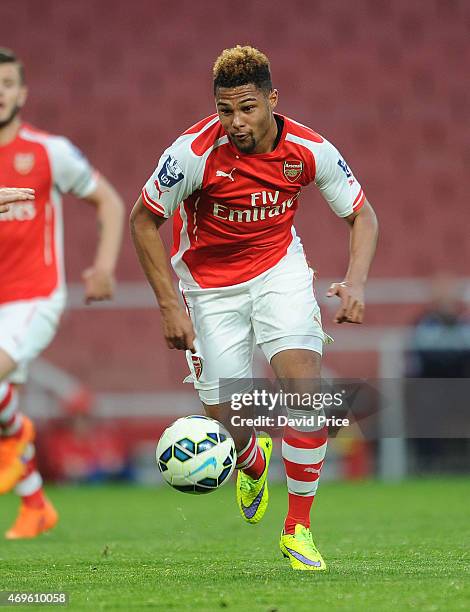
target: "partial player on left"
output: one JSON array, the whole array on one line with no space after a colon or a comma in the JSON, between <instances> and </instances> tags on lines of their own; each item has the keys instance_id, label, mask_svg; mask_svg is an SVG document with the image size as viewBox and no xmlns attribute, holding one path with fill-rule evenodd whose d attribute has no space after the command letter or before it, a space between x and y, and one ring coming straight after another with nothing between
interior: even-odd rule
<instances>
[{"instance_id":1,"label":"partial player on left","mask_svg":"<svg viewBox=\"0 0 470 612\"><path fill-rule=\"evenodd\" d=\"M95 206L99 227L99 236L94 262L83 274L86 303L112 298L114 290L114 271L121 243L124 209L122 200L110 183L93 169L80 151L65 138L48 134L22 122L19 114L27 99L23 65L11 50L0 48L0 208L0 268L0 495L13 490L21 497L20 512L15 522L5 535L8 539L31 538L55 526L58 519L57 511L43 493L42 480L35 463L34 425L20 410L19 386L25 382L28 364L44 350L54 337L65 305L65 286L63 256L62 194L70 193Z\"/></svg>"}]
</instances>

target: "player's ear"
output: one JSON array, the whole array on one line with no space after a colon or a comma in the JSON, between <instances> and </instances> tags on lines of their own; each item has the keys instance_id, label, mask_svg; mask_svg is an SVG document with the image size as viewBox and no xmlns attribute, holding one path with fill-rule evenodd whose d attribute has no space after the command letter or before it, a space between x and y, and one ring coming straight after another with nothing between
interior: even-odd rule
<instances>
[{"instance_id":1,"label":"player's ear","mask_svg":"<svg viewBox=\"0 0 470 612\"><path fill-rule=\"evenodd\" d=\"M20 91L18 101L18 106L23 107L26 102L28 94L28 90L27 86L23 85L22 85L20 89Z\"/></svg>"},{"instance_id":2,"label":"player's ear","mask_svg":"<svg viewBox=\"0 0 470 612\"><path fill-rule=\"evenodd\" d=\"M277 106L278 100L278 91L277 89L273 89L269 94L268 96L268 100L270 105L271 110L275 110L273 109Z\"/></svg>"}]
</instances>

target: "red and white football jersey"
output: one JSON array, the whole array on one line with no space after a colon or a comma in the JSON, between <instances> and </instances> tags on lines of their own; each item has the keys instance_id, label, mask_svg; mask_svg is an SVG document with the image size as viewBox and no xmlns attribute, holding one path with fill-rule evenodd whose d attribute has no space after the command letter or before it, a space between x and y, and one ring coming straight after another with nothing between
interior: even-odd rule
<instances>
[{"instance_id":1,"label":"red and white football jersey","mask_svg":"<svg viewBox=\"0 0 470 612\"><path fill-rule=\"evenodd\" d=\"M5 146L0 146L0 186L35 188L35 201L18 203L11 206L9 211L0 215L0 303L50 296L53 292L64 288L63 256L63 230L61 193L72 193L78 197L85 197L96 189L96 175L88 162L69 140L40 131L28 125L23 124L14 140Z\"/></svg>"},{"instance_id":2,"label":"red and white football jersey","mask_svg":"<svg viewBox=\"0 0 470 612\"><path fill-rule=\"evenodd\" d=\"M142 191L143 202L154 213L166 218L174 214L172 264L177 274L186 286L198 288L210 288L230 286L250 280L274 266L291 250L303 248L292 225L302 187L314 182L334 212L342 218L363 206L365 197L360 185L335 147L312 130L286 117L277 115L283 122L283 130L275 150L264 154L243 154L231 143L216 114L211 115L186 131L164 152L155 170Z\"/></svg>"}]
</instances>

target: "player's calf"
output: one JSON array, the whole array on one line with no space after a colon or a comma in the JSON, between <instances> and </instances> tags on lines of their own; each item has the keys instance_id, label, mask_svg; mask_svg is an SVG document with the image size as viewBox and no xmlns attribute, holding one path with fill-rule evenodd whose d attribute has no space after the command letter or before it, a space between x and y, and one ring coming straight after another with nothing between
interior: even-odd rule
<instances>
[{"instance_id":1,"label":"player's calf","mask_svg":"<svg viewBox=\"0 0 470 612\"><path fill-rule=\"evenodd\" d=\"M244 426L233 426L231 419L233 413L230 402L226 402L215 405L210 405L204 404L206 415L211 417L222 423L230 434L234 441L237 454L237 463L236 468L240 470L255 480L259 479L265 468L265 462L264 453L257 441L256 433L253 427Z\"/></svg>"},{"instance_id":2,"label":"player's calf","mask_svg":"<svg viewBox=\"0 0 470 612\"><path fill-rule=\"evenodd\" d=\"M7 382L0 382L0 433L2 438L15 436L19 434L23 423L23 418L18 408L18 394L14 386Z\"/></svg>"},{"instance_id":3,"label":"player's calf","mask_svg":"<svg viewBox=\"0 0 470 612\"><path fill-rule=\"evenodd\" d=\"M4 494L12 490L25 473L25 464L28 458L24 456L26 447L33 442L35 437L34 427L32 421L21 414L18 409L18 399L16 389L8 383L0 383L0 428L1 432L0 443L0 494Z\"/></svg>"},{"instance_id":4,"label":"player's calf","mask_svg":"<svg viewBox=\"0 0 470 612\"><path fill-rule=\"evenodd\" d=\"M314 425L302 427L300 424L298 428L287 426L284 431L282 443L282 454L286 472L288 491L288 512L285 520L284 529L284 534L294 534L296 525L299 524L308 529L310 525L310 512L318 486L320 476L326 453L328 438L327 428L323 427L316 429ZM311 415L310 411L290 410L290 416L295 416L300 423L299 417L305 416L307 420Z\"/></svg>"}]
</instances>

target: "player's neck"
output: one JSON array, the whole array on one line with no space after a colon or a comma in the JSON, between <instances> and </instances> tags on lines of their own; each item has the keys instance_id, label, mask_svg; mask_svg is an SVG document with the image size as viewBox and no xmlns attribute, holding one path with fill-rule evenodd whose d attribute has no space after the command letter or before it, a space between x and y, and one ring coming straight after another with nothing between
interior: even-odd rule
<instances>
[{"instance_id":1,"label":"player's neck","mask_svg":"<svg viewBox=\"0 0 470 612\"><path fill-rule=\"evenodd\" d=\"M271 124L268 131L262 140L258 144L258 145L255 149L254 153L259 154L263 154L272 152L277 139L278 133L279 128L273 114L271 120Z\"/></svg>"},{"instance_id":2,"label":"player's neck","mask_svg":"<svg viewBox=\"0 0 470 612\"><path fill-rule=\"evenodd\" d=\"M9 124L0 129L0 146L4 146L8 144L13 141L16 137L21 125L21 120L17 115Z\"/></svg>"}]
</instances>

